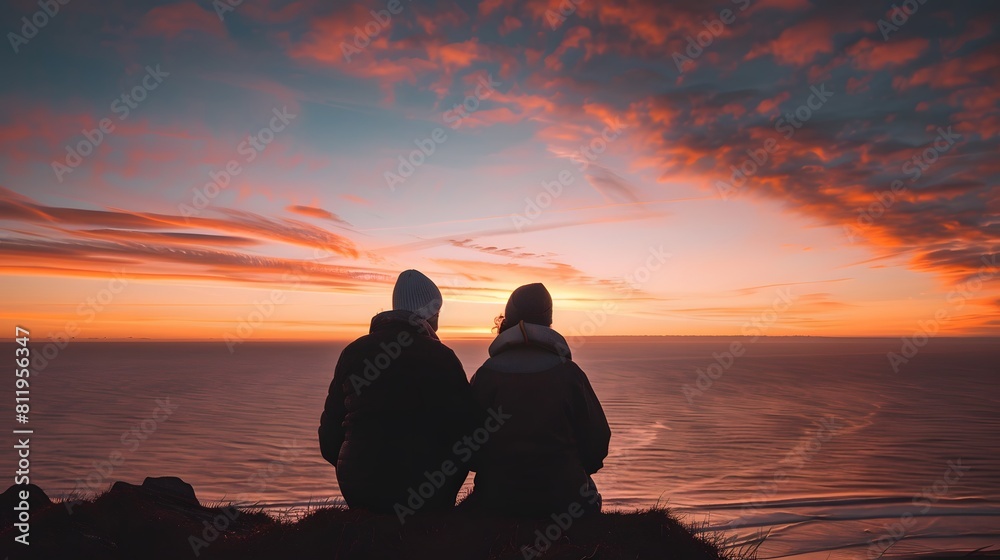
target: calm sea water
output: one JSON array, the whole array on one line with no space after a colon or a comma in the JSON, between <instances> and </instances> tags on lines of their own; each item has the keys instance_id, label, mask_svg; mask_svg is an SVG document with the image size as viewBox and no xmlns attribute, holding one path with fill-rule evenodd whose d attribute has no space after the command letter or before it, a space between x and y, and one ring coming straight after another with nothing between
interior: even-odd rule
<instances>
[{"instance_id":1,"label":"calm sea water","mask_svg":"<svg viewBox=\"0 0 1000 560\"><path fill-rule=\"evenodd\" d=\"M666 504L693 526L726 533L735 545L767 535L760 554L766 558L863 558L892 545L885 557L1000 545L1000 340L934 338L896 373L885 355L900 348L900 339L770 339L679 338L591 338L573 351L601 399L613 430L611 455L596 479L608 507L633 507ZM315 432L341 344L271 343L243 344L232 355L223 343L75 343L32 378L32 479L53 496L104 490L116 479L140 484L145 476L179 476L193 485L203 502L239 500L294 514L306 506L339 498L334 470L320 456ZM471 375L486 356L487 341L450 341ZM742 340L747 351L730 362L723 354L734 340ZM13 472L13 452L2 457L5 472ZM697 376L714 363L713 378ZM8 399L4 399L4 414L14 416ZM173 412L156 411L166 401Z\"/></svg>"}]
</instances>

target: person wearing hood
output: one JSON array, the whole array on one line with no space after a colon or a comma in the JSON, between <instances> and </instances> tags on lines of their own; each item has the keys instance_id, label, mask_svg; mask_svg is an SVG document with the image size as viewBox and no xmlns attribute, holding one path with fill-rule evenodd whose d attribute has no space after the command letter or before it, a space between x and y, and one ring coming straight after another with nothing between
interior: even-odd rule
<instances>
[{"instance_id":1,"label":"person wearing hood","mask_svg":"<svg viewBox=\"0 0 1000 560\"><path fill-rule=\"evenodd\" d=\"M544 285L537 283L519 287L510 297L503 316L498 319L499 334L489 348L489 357L472 378L472 392L482 410L500 410L508 418L502 427L490 436L476 455L472 469L476 472L474 489L468 500L470 508L507 515L544 517L569 513L574 516L601 511L601 498L590 476L600 470L608 453L611 432L602 407L585 373L574 363L566 340L552 328L552 299Z\"/></svg>"},{"instance_id":2,"label":"person wearing hood","mask_svg":"<svg viewBox=\"0 0 1000 560\"><path fill-rule=\"evenodd\" d=\"M421 488L419 510L431 511L451 508L468 473L468 466L454 459L452 448L468 429L472 416L473 404L468 381L461 363L454 353L440 341L436 334L442 299L439 289L429 278L415 270L406 270L397 278L392 297L393 309L376 315L371 321L370 332L347 346L340 355L320 422L319 441L323 457L334 466L342 495L350 508L359 508L381 513L393 513L398 506L413 508L411 492ZM456 470L448 469L448 476L440 472L447 461L451 461ZM424 495L433 485L434 490L430 498ZM433 480L428 480L426 473L434 473Z\"/></svg>"}]
</instances>

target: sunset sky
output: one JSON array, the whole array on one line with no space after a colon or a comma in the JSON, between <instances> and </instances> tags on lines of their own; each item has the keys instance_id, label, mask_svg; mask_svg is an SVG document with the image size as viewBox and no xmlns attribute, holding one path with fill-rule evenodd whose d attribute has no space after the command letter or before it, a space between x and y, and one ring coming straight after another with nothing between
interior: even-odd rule
<instances>
[{"instance_id":1,"label":"sunset sky","mask_svg":"<svg viewBox=\"0 0 1000 560\"><path fill-rule=\"evenodd\" d=\"M544 282L556 299L555 328L568 335L745 335L749 324L770 335L907 335L935 321L944 335L1000 335L1000 96L999 10L995 2L929 0L907 16L887 2L583 0L371 1L89 2L70 0L51 18L32 0L4 2L0 124L0 314L5 325L25 325L40 340L76 327L78 338L246 339L349 338L365 333L372 314L389 308L392 285L399 271L416 267L437 282L445 296L440 332L447 337L487 335L511 290L528 282Z\"/></svg>"}]
</instances>

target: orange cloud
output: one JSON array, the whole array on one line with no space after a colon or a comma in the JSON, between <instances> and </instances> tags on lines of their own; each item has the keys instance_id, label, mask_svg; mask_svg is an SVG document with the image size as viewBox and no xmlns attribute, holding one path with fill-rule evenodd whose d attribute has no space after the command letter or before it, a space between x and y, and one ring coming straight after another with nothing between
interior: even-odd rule
<instances>
[{"instance_id":1,"label":"orange cloud","mask_svg":"<svg viewBox=\"0 0 1000 560\"><path fill-rule=\"evenodd\" d=\"M888 43L868 38L864 38L847 49L855 67L867 71L876 71L903 65L920 57L928 48L930 44L928 40L923 38L898 39Z\"/></svg>"},{"instance_id":2,"label":"orange cloud","mask_svg":"<svg viewBox=\"0 0 1000 560\"><path fill-rule=\"evenodd\" d=\"M747 58L753 58L763 55L770 54L781 64L797 66L803 66L812 62L819 55L833 52L833 44L832 40L833 26L828 20L820 19L815 19L802 22L786 29L774 40L759 46L751 51Z\"/></svg>"},{"instance_id":3,"label":"orange cloud","mask_svg":"<svg viewBox=\"0 0 1000 560\"><path fill-rule=\"evenodd\" d=\"M782 103L788 100L791 96L790 92L786 91L774 97L762 100L756 107L756 111L762 114L766 114L770 113Z\"/></svg>"},{"instance_id":4,"label":"orange cloud","mask_svg":"<svg viewBox=\"0 0 1000 560\"><path fill-rule=\"evenodd\" d=\"M339 195L341 199L360 205L369 206L373 204L371 201L359 196L351 194L343 194Z\"/></svg>"},{"instance_id":5,"label":"orange cloud","mask_svg":"<svg viewBox=\"0 0 1000 560\"><path fill-rule=\"evenodd\" d=\"M309 206L293 205L286 208L288 211L309 217L324 219L342 223L346 223L336 215L324 209Z\"/></svg>"},{"instance_id":6,"label":"orange cloud","mask_svg":"<svg viewBox=\"0 0 1000 560\"><path fill-rule=\"evenodd\" d=\"M898 90L904 90L923 85L937 89L950 89L973 84L980 78L995 77L1000 64L1000 55L987 47L983 48L967 56L943 61L919 69L908 76L897 76L893 78L893 87Z\"/></svg>"},{"instance_id":7,"label":"orange cloud","mask_svg":"<svg viewBox=\"0 0 1000 560\"><path fill-rule=\"evenodd\" d=\"M503 36L507 35L518 29L520 29L523 25L521 21L515 17L506 14L499 29L499 33Z\"/></svg>"},{"instance_id":8,"label":"orange cloud","mask_svg":"<svg viewBox=\"0 0 1000 560\"><path fill-rule=\"evenodd\" d=\"M92 210L42 205L0 186L0 219L18 221L68 232L72 226L150 230L176 228L190 230L213 230L218 232L238 234L328 251L333 254L356 259L359 255L359 251L351 240L313 225L294 220L267 218L253 213L219 208L215 211L224 214L225 218L186 217L162 214L121 211Z\"/></svg>"}]
</instances>

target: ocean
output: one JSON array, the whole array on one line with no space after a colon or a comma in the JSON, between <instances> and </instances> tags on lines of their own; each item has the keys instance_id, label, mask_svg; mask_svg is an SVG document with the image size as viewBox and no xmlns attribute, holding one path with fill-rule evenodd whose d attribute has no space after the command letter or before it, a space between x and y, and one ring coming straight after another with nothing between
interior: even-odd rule
<instances>
[{"instance_id":1,"label":"ocean","mask_svg":"<svg viewBox=\"0 0 1000 560\"><path fill-rule=\"evenodd\" d=\"M935 338L902 354L901 339L662 337L584 338L572 351L600 397L613 431L610 455L595 478L607 509L666 505L698 531L717 532L735 548L763 539L760 558L830 559L887 558L1000 545L1000 340ZM203 503L234 501L257 504L281 515L295 515L340 498L334 470L319 454L316 430L335 364L344 343L243 343L232 354L224 343L72 342L31 376L32 480L53 497L104 492L116 479L138 484L147 476L177 476L192 484ZM487 340L444 340L458 353L470 377L486 357ZM14 453L4 453L5 472L14 472ZM14 428L12 398L4 406Z\"/></svg>"}]
</instances>

